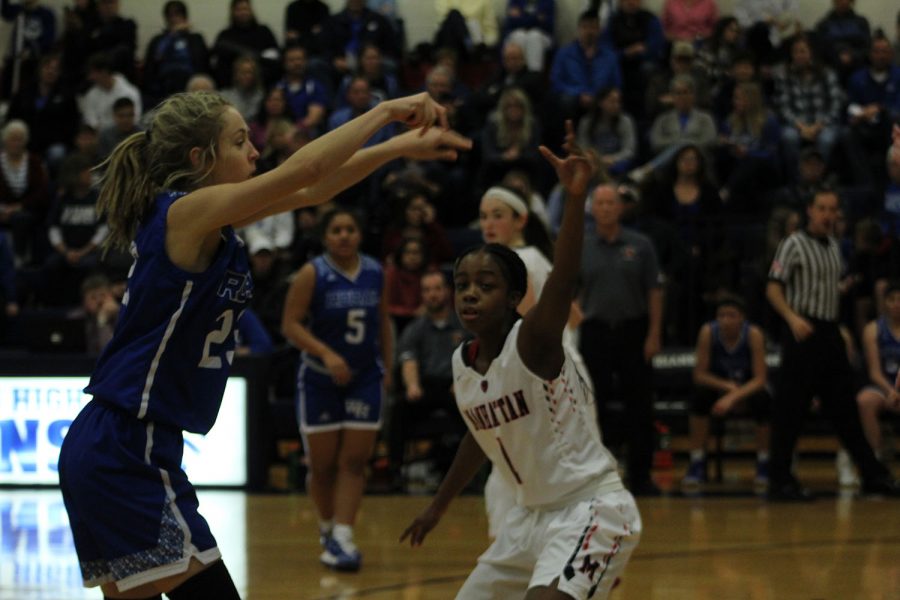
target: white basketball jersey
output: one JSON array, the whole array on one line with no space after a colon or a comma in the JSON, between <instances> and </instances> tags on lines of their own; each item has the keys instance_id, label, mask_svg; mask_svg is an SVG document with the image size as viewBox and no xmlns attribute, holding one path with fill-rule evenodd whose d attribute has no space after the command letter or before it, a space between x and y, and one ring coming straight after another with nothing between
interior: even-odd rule
<instances>
[{"instance_id":1,"label":"white basketball jersey","mask_svg":"<svg viewBox=\"0 0 900 600\"><path fill-rule=\"evenodd\" d=\"M546 257L534 246L527 246L513 248L525 264L529 279L533 289L535 300L540 299L542 291L552 269L552 265Z\"/></svg>"},{"instance_id":2,"label":"white basketball jersey","mask_svg":"<svg viewBox=\"0 0 900 600\"><path fill-rule=\"evenodd\" d=\"M529 280L531 284L536 302L540 299L543 288L552 270L552 263L534 246L513 248L525 264ZM575 361L583 378L593 387L589 377L586 373L583 360L578 349L577 331L567 325L563 332L563 344L566 351L571 354Z\"/></svg>"},{"instance_id":3,"label":"white basketball jersey","mask_svg":"<svg viewBox=\"0 0 900 600\"><path fill-rule=\"evenodd\" d=\"M580 376L568 351L560 375L552 380L545 380L528 370L518 354L517 340L521 324L521 320L512 327L501 352L492 362L484 377L463 361L464 344L454 352L452 364L457 405L472 434L486 455L507 481L515 483L517 503L527 508L556 505L581 496L587 487L620 489L622 484L617 472L615 459L602 444L592 408L593 398L586 381Z\"/></svg>"}]
</instances>

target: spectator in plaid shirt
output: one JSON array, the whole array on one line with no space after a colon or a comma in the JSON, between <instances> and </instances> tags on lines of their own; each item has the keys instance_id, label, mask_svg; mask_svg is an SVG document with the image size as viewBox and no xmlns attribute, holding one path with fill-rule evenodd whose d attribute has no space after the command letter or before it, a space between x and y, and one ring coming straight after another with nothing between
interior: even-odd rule
<instances>
[{"instance_id":1,"label":"spectator in plaid shirt","mask_svg":"<svg viewBox=\"0 0 900 600\"><path fill-rule=\"evenodd\" d=\"M800 36L791 43L791 61L776 78L775 104L782 121L782 139L786 162L795 176L800 148L806 145L815 145L827 161L839 134L839 118L844 95L834 72L826 67L820 66L815 60L809 39Z\"/></svg>"}]
</instances>

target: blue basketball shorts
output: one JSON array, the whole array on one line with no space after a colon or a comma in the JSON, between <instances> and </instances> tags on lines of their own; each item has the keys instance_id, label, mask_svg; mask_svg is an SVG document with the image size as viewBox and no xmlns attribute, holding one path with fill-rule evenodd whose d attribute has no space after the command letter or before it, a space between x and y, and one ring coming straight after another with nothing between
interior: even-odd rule
<instances>
[{"instance_id":1,"label":"blue basketball shorts","mask_svg":"<svg viewBox=\"0 0 900 600\"><path fill-rule=\"evenodd\" d=\"M349 429L365 429L376 430L380 429L383 398L383 378L381 365L375 364L356 373L354 377L347 386L339 386L335 384L328 373L305 362L301 362L298 377L298 413L300 430L304 433L311 433Z\"/></svg>"},{"instance_id":2,"label":"blue basketball shorts","mask_svg":"<svg viewBox=\"0 0 900 600\"><path fill-rule=\"evenodd\" d=\"M73 421L64 439L59 460L60 483L85 586L92 587L115 581L122 591L185 572L192 557L206 565L222 557L205 519L198 512L198 500L194 489L182 469L183 439L181 431L138 420L122 411L93 399Z\"/></svg>"}]
</instances>

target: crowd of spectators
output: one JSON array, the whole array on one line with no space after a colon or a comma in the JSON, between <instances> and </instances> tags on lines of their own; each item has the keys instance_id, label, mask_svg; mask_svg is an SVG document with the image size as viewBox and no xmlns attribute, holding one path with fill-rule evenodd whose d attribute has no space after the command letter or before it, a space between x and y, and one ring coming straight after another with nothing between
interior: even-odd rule
<instances>
[{"instance_id":1,"label":"crowd of spectators","mask_svg":"<svg viewBox=\"0 0 900 600\"><path fill-rule=\"evenodd\" d=\"M455 163L392 164L333 199L365 217L364 251L385 261L397 331L423 313L419 277L431 269L445 267L464 246L479 241L478 206L483 191L500 182L522 191L551 233L558 228L560 193L537 150L540 144L559 147L566 119L574 120L580 145L596 154L608 180L629 187L624 223L642 231L654 242L664 289L663 346L690 346L724 292L741 294L748 318L771 331L776 321L764 302L766 273L777 241L797 226L809 196L823 184L837 188L842 202L839 235L845 262L842 314L854 337L881 305L876 289L900 273L900 169L888 160L892 126L900 117L900 22L871 24L854 10L853 0L835 0L805 29L795 1L736 0L733 15L723 15L714 0L666 0L659 14L646 9L640 0L586 0L581 14L563 14L552 0L508 0L503 14L495 14L491 0L434 0L439 16L432 41L407 49L403 14L394 0L349 0L335 13L321 0L294 0L286 6L283 23L259 23L250 0L230 0L230 24L211 40L193 30L185 2L166 1L160 23L137 23L121 12L119 0L74 0L60 18L38 0L2 1L2 16L14 25L0 80L3 125L0 162L0 345L23 346L23 312L81 306L103 276L112 301L126 277L131 257L102 252L106 226L93 208L100 171L94 170L121 140L141 129L141 116L169 94L192 89L217 89L244 115L261 155L258 171L270 170L311 139L350 120L384 99L423 88L447 108L452 127L476 141L474 150ZM278 324L288 276L321 250L313 210L270 218L245 232L256 285L252 307L275 346L284 343ZM142 53L137 48L137 28L159 29ZM567 43L554 35L562 20L575 27L575 38ZM395 133L387 128L372 139L373 144ZM281 27L283 45L271 28Z\"/></svg>"}]
</instances>

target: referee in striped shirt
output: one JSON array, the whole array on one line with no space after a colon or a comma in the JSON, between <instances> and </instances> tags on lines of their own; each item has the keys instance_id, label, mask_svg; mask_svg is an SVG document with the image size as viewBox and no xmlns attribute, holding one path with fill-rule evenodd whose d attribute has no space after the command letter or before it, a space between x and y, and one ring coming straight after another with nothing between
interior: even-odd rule
<instances>
[{"instance_id":1,"label":"referee in striped shirt","mask_svg":"<svg viewBox=\"0 0 900 600\"><path fill-rule=\"evenodd\" d=\"M807 228L798 231L781 241L771 266L766 293L770 303L786 324L782 337L782 356L773 414L768 499L775 501L808 501L813 499L812 493L800 486L790 471L793 453L813 396L818 396L840 439L860 470L863 494L900 496L900 486L893 479L887 467L878 461L864 436L854 396L853 373L847 357L846 347L838 327L840 277L842 269L841 252L832 231L838 215L839 198L833 190L819 190L807 203Z\"/></svg>"}]
</instances>

